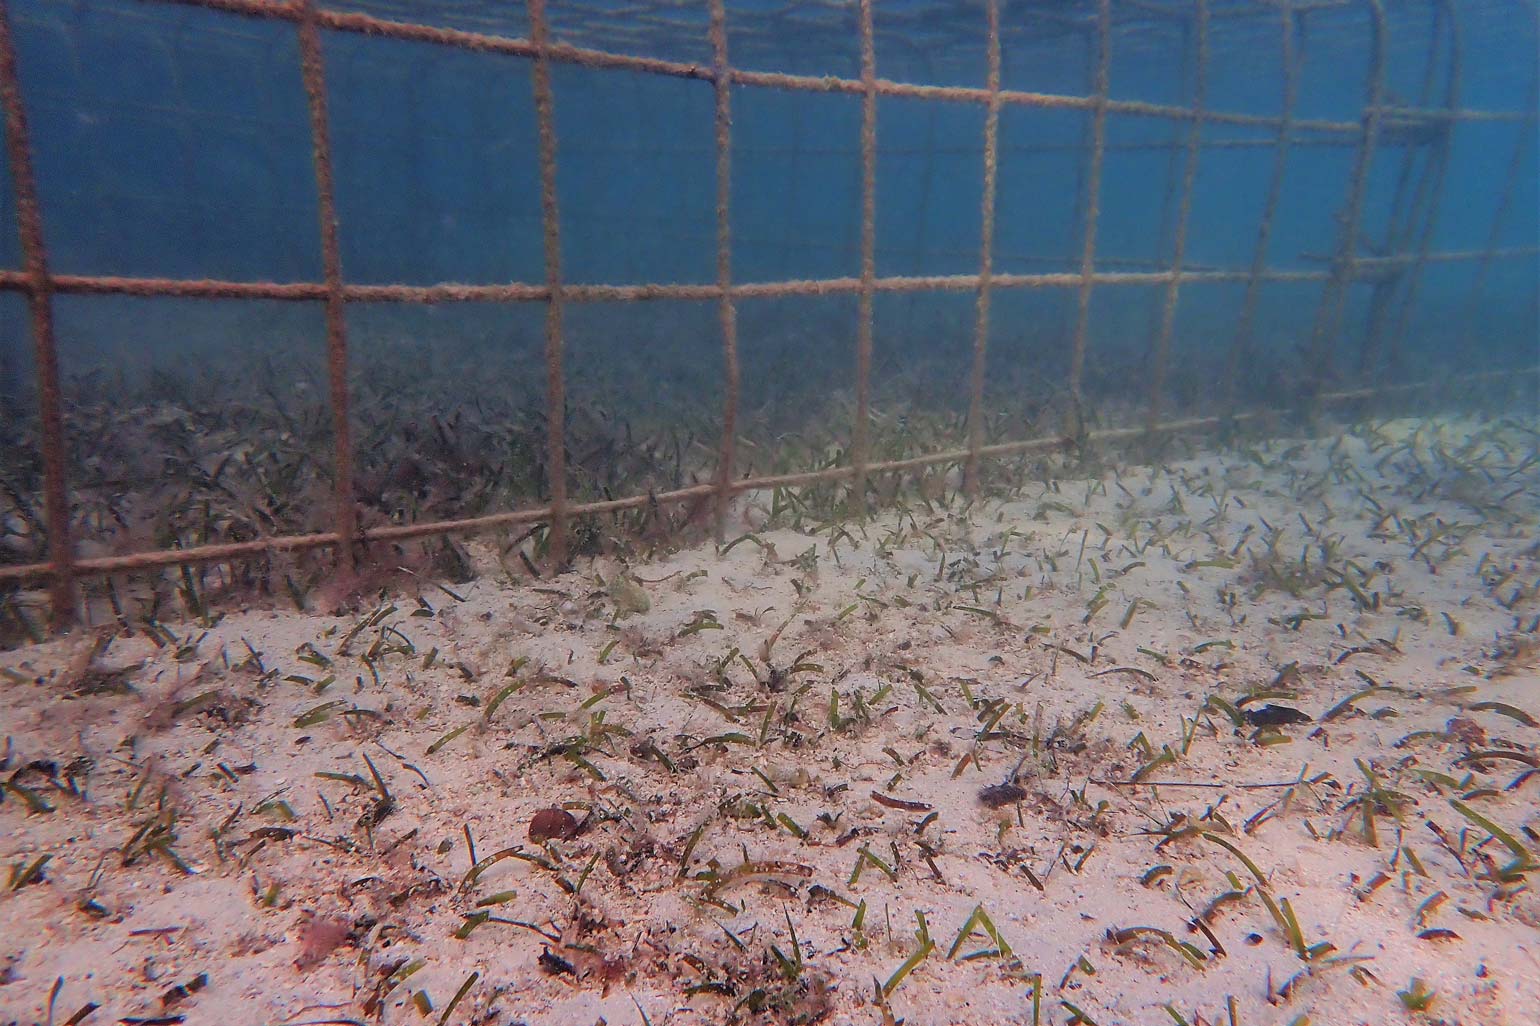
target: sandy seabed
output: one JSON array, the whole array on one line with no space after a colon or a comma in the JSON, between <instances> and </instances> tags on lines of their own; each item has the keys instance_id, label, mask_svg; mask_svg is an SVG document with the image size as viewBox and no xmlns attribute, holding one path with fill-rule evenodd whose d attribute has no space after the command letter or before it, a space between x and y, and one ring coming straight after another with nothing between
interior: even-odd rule
<instances>
[{"instance_id":1,"label":"sandy seabed","mask_svg":"<svg viewBox=\"0 0 1540 1026\"><path fill-rule=\"evenodd\" d=\"M433 586L338 615L254 610L115 637L82 636L1 655L0 1023L652 1023L1054 1024L1531 1023L1540 1004L1540 670L1540 465L1533 423L1492 420L1396 421L1056 484L1029 483L1010 501L923 503L815 534L765 523L761 504L744 505L745 539L636 566L588 560L558 578Z\"/></svg>"}]
</instances>

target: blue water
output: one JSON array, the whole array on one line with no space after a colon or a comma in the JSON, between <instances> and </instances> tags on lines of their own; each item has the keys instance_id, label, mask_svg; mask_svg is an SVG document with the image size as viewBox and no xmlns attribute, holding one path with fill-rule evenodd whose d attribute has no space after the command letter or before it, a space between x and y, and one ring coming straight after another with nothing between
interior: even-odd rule
<instances>
[{"instance_id":1,"label":"blue water","mask_svg":"<svg viewBox=\"0 0 1540 1026\"><path fill-rule=\"evenodd\" d=\"M317 281L320 274L307 117L292 26L162 3L21 0L12 3L53 267L65 273ZM357 282L542 281L534 115L527 60L342 33L325 36L345 274ZM558 64L555 70L565 277L580 282L714 280L714 171L710 84ZM734 92L734 277L746 281L858 274L859 99L744 88ZM978 268L983 110L977 105L894 99L879 104L878 274L970 273ZM1075 181L1086 114L1007 108L1002 120L996 267L1001 272L1073 269L1080 235ZM983 85L981 4L877 4L878 73L897 80ZM859 75L853 7L808 5L802 19L778 24L760 3L730 6L730 52L752 69ZM1195 266L1248 266L1271 148L1204 152L1189 232L1188 262ZM1462 6L1464 106L1519 111L1531 105L1536 42L1532 8L1502 0ZM1114 149L1107 155L1099 243L1100 262L1163 260L1168 154ZM1483 247L1516 132L1535 137L1533 124L1460 125L1434 249ZM1298 116L1355 120L1362 106L1368 50L1365 6L1305 18ZM1275 113L1282 95L1276 15L1239 19L1226 3L1211 18L1210 106L1223 111ZM1270 263L1292 268L1330 250L1352 150L1302 146L1291 157ZM1078 95L1087 90L1089 47L1035 13L1091 18L1094 4L1006 5L1004 86ZM1113 97L1185 103L1181 27L1134 11L1113 40ZM637 42L642 20L585 18L586 7L551 6L555 38L708 64L705 4L681 5L659 41ZM340 7L488 31L528 32L520 4L350 2ZM1481 332L1533 337L1534 260L1506 262L1493 274ZM1415 103L1425 61L1430 4L1392 3L1391 91ZM1430 271L1418 317L1439 320L1462 307L1473 266ZM1179 137L1181 126L1155 119L1112 115L1107 130L1111 146ZM1365 236L1384 220L1401 153L1386 148L1374 165ZM1521 187L1503 228L1503 245L1535 244L1536 191ZM1199 288L1184 300L1198 330L1218 332L1234 299ZM0 200L0 263L18 264L9 195ZM1271 132L1213 127L1212 138L1265 138ZM1520 181L1536 180L1534 145L1527 146Z\"/></svg>"},{"instance_id":2,"label":"blue water","mask_svg":"<svg viewBox=\"0 0 1540 1026\"><path fill-rule=\"evenodd\" d=\"M318 282L321 268L309 123L294 26L156 0L9 0L52 270L64 274ZM330 31L323 34L344 277L357 283L544 282L536 124L528 59ZM710 82L554 64L563 277L578 284L715 281L715 159ZM732 91L732 272L738 282L859 275L860 98L739 86ZM153 369L185 389L269 388L308 404L324 397L324 332L317 304L60 297L55 302L68 401L96 401ZM878 103L877 275L976 274L980 260L984 107L885 97ZM462 400L538 409L544 393L540 305L349 308L354 367L443 380L445 415ZM575 306L567 312L567 360L575 402L695 403L704 436L721 400L720 334L713 302ZM1538 263L1533 255L1495 262L1476 297L1477 261L1429 264L1404 322L1395 303L1386 331L1405 323L1394 374L1405 379L1536 363ZM1089 112L1005 107L1001 116L994 269L999 273L1079 270ZM797 423L813 398L850 393L858 305L848 296L739 303L746 410L770 424ZM1458 123L1430 246L1436 251L1486 247L1534 247L1540 236L1534 120ZM1100 270L1158 270L1172 258L1181 152L1145 146L1182 140L1182 122L1111 113L1096 248ZM973 330L973 295L879 296L876 317L876 379L904 386L882 401L962 409ZM1188 268L1249 268L1273 158L1272 129L1208 124L1202 138L1255 144L1202 150L1186 243ZM753 70L859 77L859 41L854 4L729 3L729 57ZM982 3L877 2L877 73L898 81L982 87L986 60ZM990 399L1063 392L1075 322L1075 290L996 290L990 333ZM1538 40L1532 3L1485 0L1458 8L1459 104L1479 111L1533 110ZM1271 268L1321 270L1337 243L1355 150L1302 132L1290 153L1267 263ZM1098 287L1091 304L1087 396L1114 420L1142 403L1165 289ZM1095 19L1094 2L1006 3L1002 11L1004 87L1080 96L1089 90L1095 48L1073 28ZM1215 111L1277 115L1283 95L1277 8L1216 0L1212 5L1207 105ZM1299 15L1299 118L1360 120L1371 51L1366 2ZM642 8L552 3L555 40L706 65L712 57L704 2ZM1191 103L1196 39L1180 20L1117 2L1110 63L1111 96L1169 104ZM1210 408L1241 309L1244 284L1186 284L1176 314L1169 414ZM1279 399L1279 384L1318 371L1305 358L1323 285L1316 282L1265 286L1241 393L1250 403ZM1393 102L1442 106L1454 32L1440 22L1431 89L1424 82L1437 3L1388 2L1387 82ZM481 0L348 0L335 8L519 37L529 31L523 5ZM12 419L28 410L30 345L23 300L0 293L0 408ZM1370 170L1359 253L1382 248L1406 148L1382 143ZM1329 385L1354 383L1372 290L1361 283L1350 290ZM20 266L9 172L0 171L0 267ZM1502 218L1496 214L1517 151L1516 188ZM585 393L584 370L603 363L606 383ZM922 358L930 368L918 383L904 376Z\"/></svg>"}]
</instances>

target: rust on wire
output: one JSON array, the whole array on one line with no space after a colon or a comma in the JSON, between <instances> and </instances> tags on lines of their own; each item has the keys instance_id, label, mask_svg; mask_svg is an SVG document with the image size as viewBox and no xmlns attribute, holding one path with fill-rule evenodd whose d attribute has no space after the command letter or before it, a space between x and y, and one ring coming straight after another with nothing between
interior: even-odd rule
<instances>
[{"instance_id":1,"label":"rust on wire","mask_svg":"<svg viewBox=\"0 0 1540 1026\"><path fill-rule=\"evenodd\" d=\"M731 252L732 242L730 216L732 166L731 139L731 83L728 60L725 0L710 0L710 33L713 55L715 110L714 122L716 157L716 200L715 211L717 231L716 273L720 297L718 303L723 346L724 372L724 398L715 515L715 531L718 542L724 541L735 476L737 419L740 394L740 375L736 310L731 289Z\"/></svg>"},{"instance_id":2,"label":"rust on wire","mask_svg":"<svg viewBox=\"0 0 1540 1026\"><path fill-rule=\"evenodd\" d=\"M329 294L325 283L240 282L203 279L178 279L56 274L48 277L50 291L63 294L220 299L264 299L294 302L325 300ZM522 283L494 284L444 283L432 285L343 285L339 292L345 303L368 302L422 304L492 302L548 302L554 293L550 286ZM724 292L718 284L645 283L632 285L564 284L559 287L562 303L582 303L718 299ZM864 287L862 277L733 283L726 292L734 300L820 295L859 294ZM974 291L980 278L975 274L874 277L869 286L876 292ZM996 273L990 277L994 289L1080 288L1086 279L1079 272ZM1092 284L1110 286L1147 286L1168 283L1173 272L1159 271L1100 271L1089 276ZM1428 253L1428 261L1531 257L1539 247ZM1269 269L1260 276L1263 282L1325 281L1330 273L1315 269ZM1250 272L1238 268L1184 271L1182 279L1206 282L1246 281ZM28 273L0 269L0 290L30 292L33 288ZM1357 267L1370 268L1412 261L1412 255L1359 258Z\"/></svg>"},{"instance_id":3,"label":"rust on wire","mask_svg":"<svg viewBox=\"0 0 1540 1026\"><path fill-rule=\"evenodd\" d=\"M986 0L987 32L987 87L992 97L986 112L983 156L984 172L981 223L981 251L976 302L975 334L969 383L968 434L968 457L964 467L963 487L966 495L972 499L978 495L980 453L983 443L984 425L983 394L986 365L992 279L995 208L998 166L998 135L1000 115L1001 57L1000 41L999 0Z\"/></svg>"},{"instance_id":4,"label":"rust on wire","mask_svg":"<svg viewBox=\"0 0 1540 1026\"><path fill-rule=\"evenodd\" d=\"M340 541L337 552L340 566L347 571L354 567L358 522L354 491L345 304L324 67L320 36L313 0L298 0L296 6L300 14L298 29L302 75L309 106L325 288L325 318L327 341L329 396L332 415L334 458L334 512L335 532Z\"/></svg>"},{"instance_id":5,"label":"rust on wire","mask_svg":"<svg viewBox=\"0 0 1540 1026\"><path fill-rule=\"evenodd\" d=\"M526 0L535 49L532 70L534 99L537 117L544 257L546 280L545 354L547 394L547 465L550 517L547 550L553 566L560 567L566 563L568 518L565 431L564 331L563 323L564 297L562 277L556 158L557 141L549 56L547 52L548 26L544 0Z\"/></svg>"},{"instance_id":6,"label":"rust on wire","mask_svg":"<svg viewBox=\"0 0 1540 1026\"><path fill-rule=\"evenodd\" d=\"M861 224L856 363L856 404L852 434L852 453L853 471L850 506L855 516L864 517L867 509L866 485L868 473L869 449L871 373L874 338L876 183L876 145L877 131L875 41L872 0L859 0L862 93L861 156Z\"/></svg>"},{"instance_id":7,"label":"rust on wire","mask_svg":"<svg viewBox=\"0 0 1540 1026\"><path fill-rule=\"evenodd\" d=\"M1209 51L1208 0L1196 0L1193 30L1196 34L1196 58L1193 97L1193 117L1188 123L1179 204L1173 238L1171 277L1164 293L1160 327L1152 362L1146 422L1151 429L1160 422L1170 359L1170 354L1198 164L1201 132L1206 101Z\"/></svg>"},{"instance_id":8,"label":"rust on wire","mask_svg":"<svg viewBox=\"0 0 1540 1026\"><path fill-rule=\"evenodd\" d=\"M262 299L293 302L324 300L329 295L325 283L291 283L54 274L47 278L49 290L56 294L105 295L214 299ZM428 305L465 302L547 302L553 293L547 285L524 283L491 284L445 283L430 285L364 285L343 283L341 294L346 303L399 303ZM563 303L582 303L718 299L723 291L717 284L644 283L628 285L598 284L563 284L560 290ZM859 294L864 286L861 277L733 283L728 290L733 299L758 299L813 295ZM870 284L874 292L974 291L978 286L978 275L952 275L875 277ZM1086 281L1084 274L1069 271L1022 274L996 272L990 277L993 289L1081 288ZM1485 262L1531 258L1540 253L1540 245L1428 252L1425 262ZM1174 274L1169 270L1092 272L1089 282L1098 286L1151 286L1169 283ZM1254 275L1261 283L1324 282L1332 275L1328 270L1270 268ZM1361 277L1382 274L1384 269L1417 261L1417 254L1394 254L1383 256L1358 256L1352 273ZM1183 270L1182 281L1203 283L1250 282L1254 272L1242 269ZM28 272L0 269L0 291L33 292Z\"/></svg>"},{"instance_id":9,"label":"rust on wire","mask_svg":"<svg viewBox=\"0 0 1540 1026\"><path fill-rule=\"evenodd\" d=\"M56 631L73 624L76 610L71 514L66 481L66 451L62 392L54 323L53 294L44 239L40 205L7 0L0 0L0 101L3 105L7 156L14 197L19 240L24 261L38 389L41 449L44 463L44 498L51 583L51 622Z\"/></svg>"}]
</instances>

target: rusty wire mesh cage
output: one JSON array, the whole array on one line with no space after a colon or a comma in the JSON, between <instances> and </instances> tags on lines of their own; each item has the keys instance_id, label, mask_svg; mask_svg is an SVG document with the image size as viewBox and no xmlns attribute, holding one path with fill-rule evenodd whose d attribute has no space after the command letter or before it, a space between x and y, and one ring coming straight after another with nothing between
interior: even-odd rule
<instances>
[{"instance_id":1,"label":"rusty wire mesh cage","mask_svg":"<svg viewBox=\"0 0 1540 1026\"><path fill-rule=\"evenodd\" d=\"M0 91L7 129L0 293L8 461L15 465L0 588L49 582L55 624L77 615L77 582L132 571L266 559L278 553L330 548L345 568L368 546L484 529L543 524L550 558L562 562L577 518L682 505L725 519L735 494L833 482L852 512L879 500L876 477L952 465L970 495L989 460L1098 442L1220 429L1282 405L1300 410L1418 389L1455 366L1487 381L1524 379L1533 364L1535 86L1490 71L1534 68L1534 4L1461 5L1444 0L1208 0L1080 4L677 0L510 5L302 0L0 1ZM318 386L300 415L273 397L283 445L308 450L307 478L262 478L267 511L221 533L176 524L137 534L89 450L131 429L102 414L91 436L74 416L144 357L132 342L148 331L192 334L189 324L271 361L276 333L301 339L278 359L307 362ZM450 465L475 473L443 424L362 417L358 364L370 362L378 310L431 336L456 309L490 335L519 335L512 357L473 353L457 372L469 380L523 368L496 388L540 397L509 416L523 428L498 444L529 449L525 479L451 515L382 512L367 460L387 436L451 450ZM603 361L621 378L642 373L673 333L701 339L674 386L710 394L712 442L675 440L674 473L572 490L573 418L607 416L573 409L573 372ZM778 359L814 393L839 376L843 422L819 458L781 465L747 434L742 407ZM928 446L873 444L883 367L915 356L905 325L930 348L912 395L950 389L954 414ZM688 311L599 346L590 310L620 317L671 303ZM210 319L147 327L150 300L207 304ZM371 396L407 387L441 357L418 349ZM1052 397L1050 418L1019 417L1007 396L1033 386ZM1476 335L1508 338L1481 361L1463 358ZM1121 73L1125 54L1163 68L1163 77ZM1242 206L1208 205L1221 185L1246 192ZM200 364L213 358L192 346L159 358ZM79 357L76 337L118 337ZM830 372L801 362L833 352ZM173 415L165 430L200 433Z\"/></svg>"}]
</instances>

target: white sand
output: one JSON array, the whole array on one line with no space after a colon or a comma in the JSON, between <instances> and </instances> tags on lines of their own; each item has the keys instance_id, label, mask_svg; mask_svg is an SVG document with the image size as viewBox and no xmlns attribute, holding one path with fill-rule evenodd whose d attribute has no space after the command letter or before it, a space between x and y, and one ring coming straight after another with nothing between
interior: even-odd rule
<instances>
[{"instance_id":1,"label":"white sand","mask_svg":"<svg viewBox=\"0 0 1540 1026\"><path fill-rule=\"evenodd\" d=\"M180 1013L188 1023L438 1022L461 983L478 974L449 1021L534 1024L784 1022L885 1023L873 991L915 953L917 912L936 946L890 994L891 1015L911 1024L1031 1023L1039 973L1042 1022L1171 1023L1168 1006L1190 1023L1245 1023L1533 1023L1540 1004L1540 899L1521 873L1507 886L1483 878L1515 856L1450 802L1491 820L1536 858L1540 813L1537 744L1537 593L1535 435L1462 421L1312 442L1259 446L1265 468L1235 453L1046 490L1030 483L1017 501L881 517L834 540L773 529L730 550L697 549L633 570L652 608L617 621L612 562L517 586L487 577L450 597L429 585L341 643L367 617L252 611L170 629L197 648L182 657L142 635L115 639L88 670L89 637L0 655L0 717L14 747L1 780L45 759L62 785L74 760L79 796L28 769L13 780L54 810L33 813L16 790L0 806L0 850L7 868L51 856L39 879L0 895L0 1023L48 1021L63 1023L89 1001L102 1005L84 1023ZM1380 606L1366 612L1345 586L1256 593L1251 557L1265 555L1263 520L1278 529L1281 561L1322 560L1304 525L1336 542L1331 561ZM1279 727L1288 743L1260 745L1218 705L1270 687L1287 665L1275 702L1317 718L1371 680L1385 686L1331 720ZM1304 943L1334 945L1302 961L1239 858L1204 832L1246 852L1297 918ZM543 851L526 838L532 814L565 803L586 826ZM1377 847L1364 840L1359 760L1403 801L1376 811ZM379 794L318 772L370 776L369 757L394 799L372 831L360 824ZM468 881L467 827L481 859L507 847L551 861L554 871L510 856ZM993 811L978 793L1006 779L1025 751L1020 800ZM1410 1014L1397 996L1417 977L1437 994L1428 1014ZM1153 926L1192 946L1188 959L1151 933L1118 945L1108 931ZM1012 957L980 929L949 953L974 908L982 906ZM160 809L185 875L162 849L143 851ZM1188 924L1233 883L1244 892L1208 916L1209 938ZM801 976L790 984L770 948L794 961L788 922L800 941ZM75 695L116 669L131 692ZM881 805L872 792L933 806L935 816ZM1439 460L1474 438L1461 475ZM478 910L494 915L462 940L453 935ZM331 716L301 728L295 719L329 701ZM409 961L422 967L395 987L389 973ZM1171 760L1127 781L1169 746ZM487 720L488 701L519 682Z\"/></svg>"}]
</instances>

